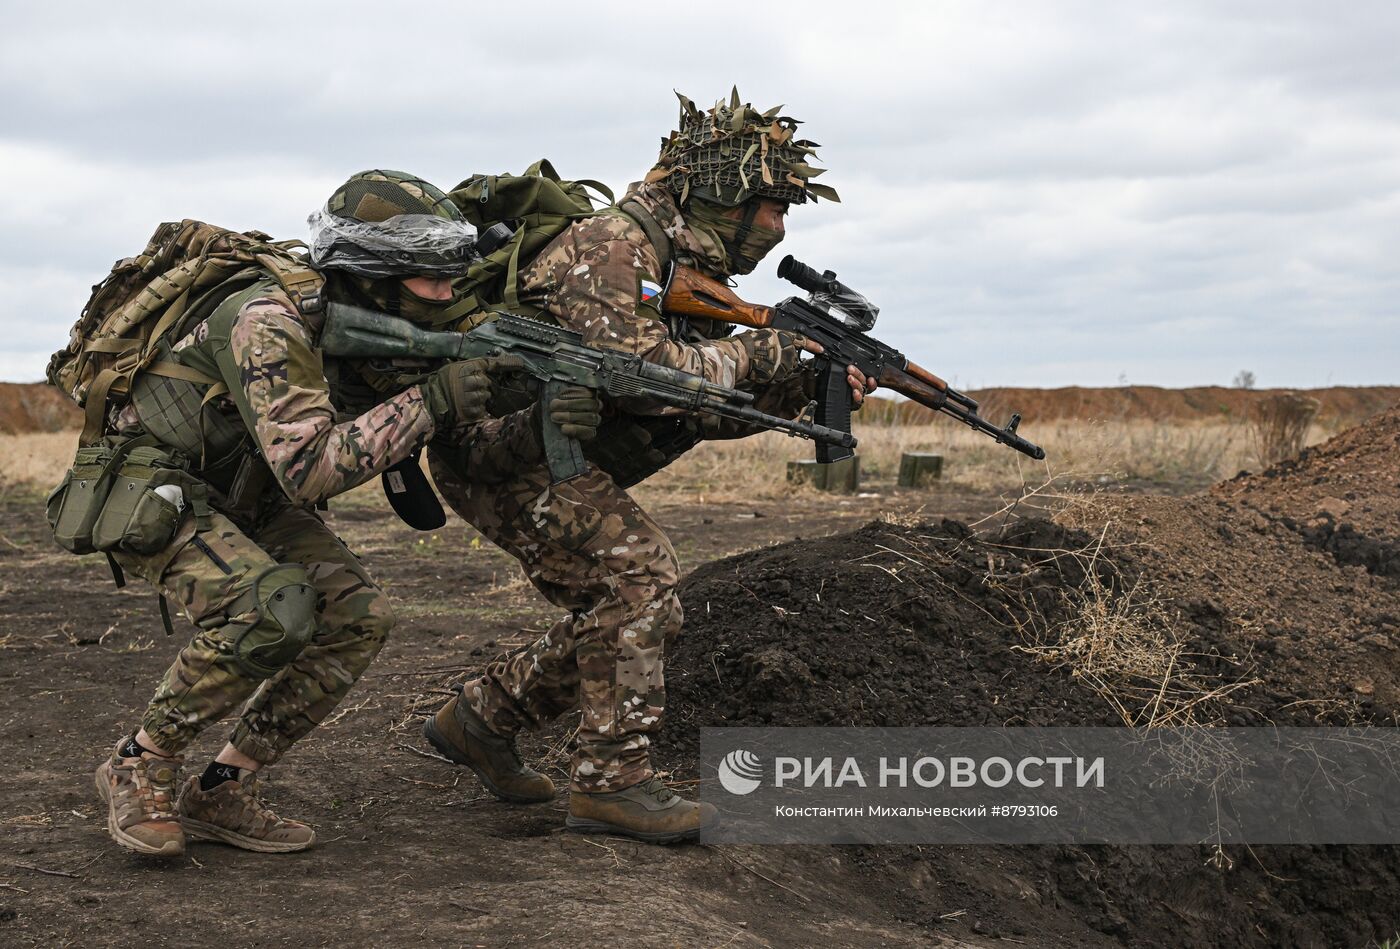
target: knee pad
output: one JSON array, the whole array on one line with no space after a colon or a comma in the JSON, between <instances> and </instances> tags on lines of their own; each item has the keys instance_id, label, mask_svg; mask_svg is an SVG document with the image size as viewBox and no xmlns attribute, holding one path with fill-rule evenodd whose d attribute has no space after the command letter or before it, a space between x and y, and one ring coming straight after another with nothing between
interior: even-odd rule
<instances>
[{"instance_id":1,"label":"knee pad","mask_svg":"<svg viewBox=\"0 0 1400 949\"><path fill-rule=\"evenodd\" d=\"M317 627L316 609L317 595L304 568L284 565L271 568L255 577L248 594L254 602L255 618L237 636L233 644L233 654L240 668L251 677L260 680L269 678L293 661L313 638Z\"/></svg>"}]
</instances>

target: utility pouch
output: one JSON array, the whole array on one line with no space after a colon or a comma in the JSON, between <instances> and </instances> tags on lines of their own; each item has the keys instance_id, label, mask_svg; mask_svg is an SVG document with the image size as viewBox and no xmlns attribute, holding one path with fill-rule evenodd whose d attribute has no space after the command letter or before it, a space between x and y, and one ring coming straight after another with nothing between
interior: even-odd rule
<instances>
[{"instance_id":1,"label":"utility pouch","mask_svg":"<svg viewBox=\"0 0 1400 949\"><path fill-rule=\"evenodd\" d=\"M122 456L123 439L105 438L96 443L78 450L72 467L46 500L46 516L57 542L64 549L77 555L96 552L93 537L94 529L109 495L116 469Z\"/></svg>"},{"instance_id":2,"label":"utility pouch","mask_svg":"<svg viewBox=\"0 0 1400 949\"><path fill-rule=\"evenodd\" d=\"M179 527L187 501L190 478L181 457L165 449L146 446L130 449L120 465L92 531L92 545L98 551L118 551L139 556L148 556L161 550L170 543Z\"/></svg>"}]
</instances>

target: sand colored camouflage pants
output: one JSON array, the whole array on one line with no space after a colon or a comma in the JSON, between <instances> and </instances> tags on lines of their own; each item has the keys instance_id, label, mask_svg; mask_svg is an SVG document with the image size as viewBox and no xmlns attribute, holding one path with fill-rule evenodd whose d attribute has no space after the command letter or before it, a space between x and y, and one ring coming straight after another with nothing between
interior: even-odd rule
<instances>
[{"instance_id":1,"label":"sand colored camouflage pants","mask_svg":"<svg viewBox=\"0 0 1400 949\"><path fill-rule=\"evenodd\" d=\"M188 523L165 552L148 558L117 557L125 571L152 582L200 629L167 671L147 709L141 724L167 751L178 752L188 746L202 730L246 702L230 741L241 751L259 762L272 763L333 710L381 649L395 621L386 596L372 582L360 563L314 512L281 502L246 534L220 513L213 514L211 530L196 535ZM254 618L255 613L228 613L260 574L280 564L302 564L317 595L317 629L311 641L294 661L268 680L258 681L243 671L232 655L232 638Z\"/></svg>"},{"instance_id":2,"label":"sand colored camouflage pants","mask_svg":"<svg viewBox=\"0 0 1400 949\"><path fill-rule=\"evenodd\" d=\"M571 611L537 641L491 662L482 677L466 682L463 694L476 712L503 735L534 728L578 706L583 710L572 770L572 788L587 792L618 790L647 779L651 773L648 752L650 738L659 728L664 705L663 656L666 643L678 633L683 615L674 588L679 577L676 555L664 532L609 476L595 468L570 482L554 485L543 467L499 484L465 483L435 456L432 460L433 478L448 504L490 540L520 560L530 581L550 602Z\"/></svg>"}]
</instances>

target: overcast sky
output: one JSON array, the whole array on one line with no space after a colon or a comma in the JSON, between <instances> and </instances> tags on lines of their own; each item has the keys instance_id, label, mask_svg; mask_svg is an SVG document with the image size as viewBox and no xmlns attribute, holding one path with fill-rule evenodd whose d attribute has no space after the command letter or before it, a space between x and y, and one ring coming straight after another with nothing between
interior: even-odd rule
<instances>
[{"instance_id":1,"label":"overcast sky","mask_svg":"<svg viewBox=\"0 0 1400 949\"><path fill-rule=\"evenodd\" d=\"M0 253L0 380L35 380L112 260L138 251L158 222L186 217L301 238L306 217L347 175L370 166L406 169L448 187L473 173L517 171L547 155L565 177L599 178L619 190L647 170L678 111L672 89L708 104L734 85L761 109L783 102L814 140L844 203L794 208L785 245L739 288L755 301L787 295L772 273L782 251L835 271L883 307L877 335L960 385L1228 384L1244 368L1263 386L1400 383L1400 72L1395 55L1400 3L1261 3L755 3L342 3L8 4L0 17L0 164L4 190Z\"/></svg>"}]
</instances>

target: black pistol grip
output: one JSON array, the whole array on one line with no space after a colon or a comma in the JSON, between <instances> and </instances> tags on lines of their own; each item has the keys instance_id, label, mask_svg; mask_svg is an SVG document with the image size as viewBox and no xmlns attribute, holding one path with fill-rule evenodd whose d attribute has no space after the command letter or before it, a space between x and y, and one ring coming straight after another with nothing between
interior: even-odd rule
<instances>
[{"instance_id":1,"label":"black pistol grip","mask_svg":"<svg viewBox=\"0 0 1400 949\"><path fill-rule=\"evenodd\" d=\"M587 467L581 444L577 440L564 435L560 427L550 417L549 406L564 386L562 382L551 380L542 385L538 408L540 415L543 447L552 482L556 484L570 480L584 473Z\"/></svg>"},{"instance_id":2,"label":"black pistol grip","mask_svg":"<svg viewBox=\"0 0 1400 949\"><path fill-rule=\"evenodd\" d=\"M823 360L819 372L815 423L848 434L851 430L852 393L847 378L846 367L829 359ZM820 463L831 463L851 457L854 453L851 448L819 441L816 446L816 460Z\"/></svg>"}]
</instances>

